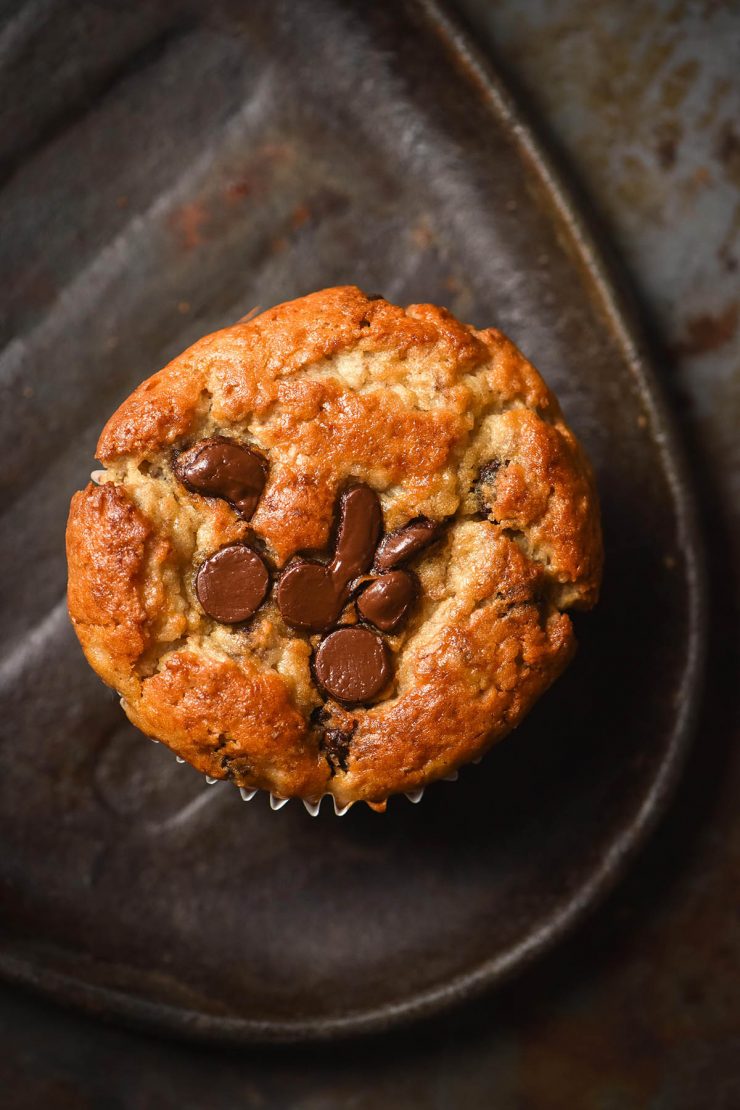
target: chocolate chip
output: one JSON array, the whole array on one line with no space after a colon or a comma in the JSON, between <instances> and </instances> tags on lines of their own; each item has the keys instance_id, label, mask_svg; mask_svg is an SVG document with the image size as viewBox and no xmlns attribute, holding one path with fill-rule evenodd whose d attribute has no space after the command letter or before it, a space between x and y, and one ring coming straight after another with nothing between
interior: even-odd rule
<instances>
[{"instance_id":1,"label":"chocolate chip","mask_svg":"<svg viewBox=\"0 0 740 1110\"><path fill-rule=\"evenodd\" d=\"M331 777L334 777L338 768L344 772L348 771L348 761L350 746L355 725L351 731L335 728L326 729L319 743L319 749L324 756L330 769Z\"/></svg>"},{"instance_id":2,"label":"chocolate chip","mask_svg":"<svg viewBox=\"0 0 740 1110\"><path fill-rule=\"evenodd\" d=\"M492 520L491 511L491 504L495 499L495 481L500 470L510 465L510 460L493 459L482 467L474 487L480 509L486 519Z\"/></svg>"},{"instance_id":3,"label":"chocolate chip","mask_svg":"<svg viewBox=\"0 0 740 1110\"><path fill-rule=\"evenodd\" d=\"M392 632L407 617L416 597L416 582L414 576L408 571L400 569L391 571L378 577L364 589L357 602L357 608L360 616L383 632Z\"/></svg>"},{"instance_id":4,"label":"chocolate chip","mask_svg":"<svg viewBox=\"0 0 740 1110\"><path fill-rule=\"evenodd\" d=\"M242 518L248 521L255 511L266 482L267 468L265 460L254 450L226 437L214 437L199 442L179 455L174 464L175 474L186 487L196 493L223 499L232 504Z\"/></svg>"},{"instance_id":5,"label":"chocolate chip","mask_svg":"<svg viewBox=\"0 0 740 1110\"><path fill-rule=\"evenodd\" d=\"M410 559L440 538L444 526L442 522L437 522L424 518L419 518L386 535L382 541L376 554L373 569L377 571L389 570Z\"/></svg>"},{"instance_id":6,"label":"chocolate chip","mask_svg":"<svg viewBox=\"0 0 740 1110\"><path fill-rule=\"evenodd\" d=\"M340 701L351 703L367 702L379 694L390 681L391 673L390 653L384 641L368 629L355 626L341 628L332 633L321 642L314 658L314 670L319 683L328 694Z\"/></svg>"},{"instance_id":7,"label":"chocolate chip","mask_svg":"<svg viewBox=\"0 0 740 1110\"><path fill-rule=\"evenodd\" d=\"M221 622L231 624L247 620L255 613L265 598L269 585L269 574L261 557L252 549L242 544L234 544L221 549L202 564L196 578L196 593L203 608L208 615Z\"/></svg>"},{"instance_id":8,"label":"chocolate chip","mask_svg":"<svg viewBox=\"0 0 740 1110\"><path fill-rule=\"evenodd\" d=\"M382 514L377 494L366 485L355 485L343 493L340 502L340 517L333 559L326 565L307 559L300 559L289 566L281 576L277 592L277 603L284 620L293 627L311 631L325 631L337 622L349 594L351 582L369 568L382 526Z\"/></svg>"},{"instance_id":9,"label":"chocolate chip","mask_svg":"<svg viewBox=\"0 0 740 1110\"><path fill-rule=\"evenodd\" d=\"M342 496L340 504L340 518L334 556L329 566L334 581L344 587L353 579L363 574L369 569L382 528L382 512L377 494L366 485L355 485L347 490Z\"/></svg>"},{"instance_id":10,"label":"chocolate chip","mask_svg":"<svg viewBox=\"0 0 740 1110\"><path fill-rule=\"evenodd\" d=\"M488 483L495 478L502 466L509 466L508 460L504 462L501 460L495 459L490 461L482 467L479 473L479 482L484 484Z\"/></svg>"},{"instance_id":11,"label":"chocolate chip","mask_svg":"<svg viewBox=\"0 0 740 1110\"><path fill-rule=\"evenodd\" d=\"M292 627L307 631L319 632L327 630L339 620L343 606L343 591L337 589L327 565L301 559L287 568L280 577L276 596L279 609L284 621Z\"/></svg>"},{"instance_id":12,"label":"chocolate chip","mask_svg":"<svg viewBox=\"0 0 740 1110\"><path fill-rule=\"evenodd\" d=\"M322 726L330 718L325 705L314 706L309 715L309 722L312 727L316 728Z\"/></svg>"}]
</instances>

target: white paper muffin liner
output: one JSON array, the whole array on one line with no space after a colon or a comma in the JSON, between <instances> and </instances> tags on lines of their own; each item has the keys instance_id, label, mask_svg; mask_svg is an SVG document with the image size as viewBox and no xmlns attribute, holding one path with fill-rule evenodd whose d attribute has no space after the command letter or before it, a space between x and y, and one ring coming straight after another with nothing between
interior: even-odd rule
<instances>
[{"instance_id":1,"label":"white paper muffin liner","mask_svg":"<svg viewBox=\"0 0 740 1110\"><path fill-rule=\"evenodd\" d=\"M352 801L342 806L334 795L328 792L316 800L301 798L281 797L271 792L264 791L258 788L237 787L241 798L245 802L250 802L259 794L268 794L270 808L274 811L280 810L291 801L297 801L301 802L309 815L313 817L318 816L321 809L321 805L325 798L331 798L334 814L338 817L342 817L356 804L360 804L360 801ZM419 804L424 794L426 787L420 787L412 791L392 795L388 797L387 801L395 797L406 797L411 804ZM456 770L434 781L445 782L453 782L457 780L460 773ZM205 781L207 785L214 785L225 780L205 775ZM175 755L176 762L180 764L188 763L182 756ZM153 743L161 742L150 737ZM480 758L472 761L476 763L480 762Z\"/></svg>"},{"instance_id":2,"label":"white paper muffin liner","mask_svg":"<svg viewBox=\"0 0 740 1110\"><path fill-rule=\"evenodd\" d=\"M270 808L275 811L280 810L291 801L301 802L309 815L313 817L318 816L324 799L331 799L334 814L338 817L344 816L357 802L353 801L341 806L336 797L328 791L315 801L303 798L284 798L269 792L263 791L257 788L250 788L238 787L242 801L251 802L258 794L268 793ZM405 797L413 804L419 803L426 789L423 787L401 794L389 796L388 801L393 797ZM438 781L455 781L458 776L458 772L454 772ZM209 785L221 780L214 779L206 775L206 781Z\"/></svg>"},{"instance_id":3,"label":"white paper muffin liner","mask_svg":"<svg viewBox=\"0 0 740 1110\"><path fill-rule=\"evenodd\" d=\"M319 815L322 803L325 798L331 798L335 815L339 817L343 816L356 804L360 804L360 800L350 802L343 806L339 804L335 796L329 792L325 793L318 799L313 800L302 798L281 797L271 792L264 791L258 788L250 788L238 787L239 793L243 801L247 802L251 801L259 794L268 793L270 808L274 811L280 810L292 800L300 801L310 816L315 817ZM386 800L390 801L391 797L406 797L411 804L418 804L424 795L425 787L420 787L412 791L390 795ZM447 775L435 780L441 782L455 782L458 778L459 772L455 770ZM207 785L214 785L227 780L205 775L205 781ZM187 760L175 754L175 761L179 764L187 764ZM160 741L153 737L148 738L154 743L159 745ZM473 763L479 763L481 758L477 758Z\"/></svg>"}]
</instances>

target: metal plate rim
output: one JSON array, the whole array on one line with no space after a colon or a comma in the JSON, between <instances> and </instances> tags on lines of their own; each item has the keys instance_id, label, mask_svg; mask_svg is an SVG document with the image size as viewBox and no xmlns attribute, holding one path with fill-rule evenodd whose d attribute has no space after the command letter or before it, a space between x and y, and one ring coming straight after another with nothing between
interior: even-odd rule
<instances>
[{"instance_id":1,"label":"metal plate rim","mask_svg":"<svg viewBox=\"0 0 740 1110\"><path fill-rule=\"evenodd\" d=\"M648 414L674 500L679 539L685 550L688 602L687 658L681 701L665 758L638 814L613 843L595 871L571 899L532 930L524 940L472 970L408 998L335 1018L262 1021L212 1015L145 1000L110 988L91 985L58 971L38 972L30 961L0 951L0 974L5 979L100 1018L102 1012L137 1028L203 1042L241 1044L290 1044L318 1042L383 1032L464 1002L519 973L572 932L612 890L664 812L684 766L701 696L707 635L707 589L704 554L690 474L674 422L635 313L603 248L574 204L568 187L496 71L437 0L411 0L411 5L467 77L492 114L507 126L545 191L569 237L581 264L590 276Z\"/></svg>"}]
</instances>

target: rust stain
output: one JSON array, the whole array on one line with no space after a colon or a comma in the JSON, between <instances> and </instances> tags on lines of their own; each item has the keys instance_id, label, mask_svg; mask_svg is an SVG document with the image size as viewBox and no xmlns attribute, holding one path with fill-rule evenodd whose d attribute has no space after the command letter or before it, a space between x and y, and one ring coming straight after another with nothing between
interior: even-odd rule
<instances>
[{"instance_id":1,"label":"rust stain","mask_svg":"<svg viewBox=\"0 0 740 1110\"><path fill-rule=\"evenodd\" d=\"M280 167L288 167L294 162L296 153L293 147L286 143L267 143L261 144L252 151L248 160L240 166L233 168L234 177L223 186L223 193L228 202L237 204L248 198L256 199L264 194L274 178Z\"/></svg>"},{"instance_id":2,"label":"rust stain","mask_svg":"<svg viewBox=\"0 0 740 1110\"><path fill-rule=\"evenodd\" d=\"M304 203L295 206L291 215L291 226L294 231L298 230L308 222L311 216L311 212L308 206Z\"/></svg>"},{"instance_id":3,"label":"rust stain","mask_svg":"<svg viewBox=\"0 0 740 1110\"><path fill-rule=\"evenodd\" d=\"M730 341L736 334L738 319L738 304L734 301L722 311L714 315L707 313L687 319L685 338L676 346L677 353L684 355L699 355L715 351Z\"/></svg>"},{"instance_id":4,"label":"rust stain","mask_svg":"<svg viewBox=\"0 0 740 1110\"><path fill-rule=\"evenodd\" d=\"M265 142L257 149L257 156L258 160L273 164L278 163L291 163L295 158L296 152L294 147L288 143L277 143Z\"/></svg>"},{"instance_id":5,"label":"rust stain","mask_svg":"<svg viewBox=\"0 0 740 1110\"><path fill-rule=\"evenodd\" d=\"M226 187L224 191L228 200L234 202L238 202L244 199L252 193L254 187L252 183L245 179L230 182Z\"/></svg>"},{"instance_id":6,"label":"rust stain","mask_svg":"<svg viewBox=\"0 0 740 1110\"><path fill-rule=\"evenodd\" d=\"M204 240L203 231L204 226L209 220L209 215L204 205L198 202L192 202L182 206L172 214L171 223L184 249L191 250L200 245Z\"/></svg>"}]
</instances>

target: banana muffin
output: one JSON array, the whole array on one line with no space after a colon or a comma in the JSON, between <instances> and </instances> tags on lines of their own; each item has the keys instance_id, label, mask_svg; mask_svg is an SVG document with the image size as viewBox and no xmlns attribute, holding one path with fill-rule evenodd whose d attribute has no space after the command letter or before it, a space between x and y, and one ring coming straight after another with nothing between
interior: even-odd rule
<instances>
[{"instance_id":1,"label":"banana muffin","mask_svg":"<svg viewBox=\"0 0 740 1110\"><path fill-rule=\"evenodd\" d=\"M117 690L131 722L212 779L231 779L246 796L261 788L280 800L298 796L312 809L330 793L338 813L360 799L380 811L395 792L416 798L426 783L452 775L513 729L572 658L575 638L566 609L591 607L597 599L603 561L598 505L590 467L548 387L511 341L494 328L477 331L433 304L398 307L351 286L317 292L205 337L136 389L104 427L96 452L105 469L72 500L67 532L70 616L88 660L103 680Z\"/></svg>"}]
</instances>

